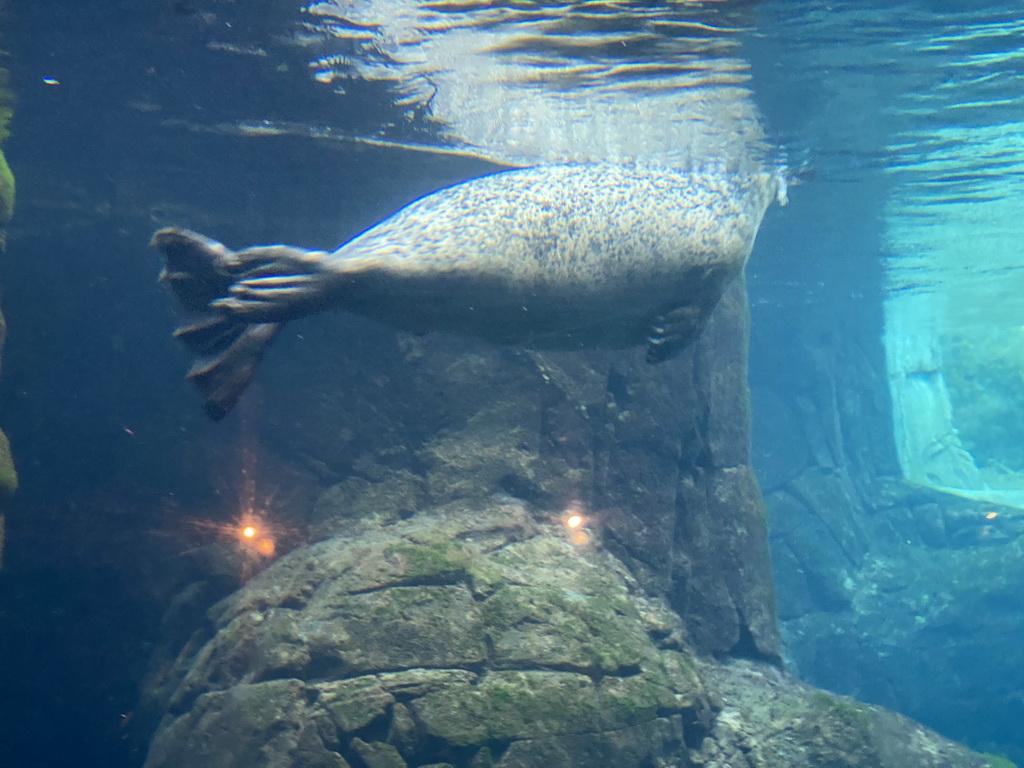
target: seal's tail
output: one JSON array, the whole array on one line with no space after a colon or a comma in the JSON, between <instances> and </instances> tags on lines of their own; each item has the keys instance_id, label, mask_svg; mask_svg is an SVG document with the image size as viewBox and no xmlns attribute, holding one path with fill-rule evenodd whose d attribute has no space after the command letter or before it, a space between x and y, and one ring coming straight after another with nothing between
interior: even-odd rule
<instances>
[{"instance_id":1,"label":"seal's tail","mask_svg":"<svg viewBox=\"0 0 1024 768\"><path fill-rule=\"evenodd\" d=\"M323 309L329 302L328 280L322 267L326 254L282 246L257 247L233 252L220 243L188 230L162 229L153 236L152 245L163 252L165 264L159 279L169 287L188 316L175 331L175 337L182 341L195 357L187 376L198 388L203 398L206 413L215 420L223 418L232 408L250 381L268 346L284 322Z\"/></svg>"}]
</instances>

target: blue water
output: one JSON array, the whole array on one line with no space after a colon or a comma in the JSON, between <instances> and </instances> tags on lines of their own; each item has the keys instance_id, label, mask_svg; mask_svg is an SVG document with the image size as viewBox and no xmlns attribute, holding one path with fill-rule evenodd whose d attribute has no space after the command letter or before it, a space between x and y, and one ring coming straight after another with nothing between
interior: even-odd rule
<instances>
[{"instance_id":1,"label":"blue water","mask_svg":"<svg viewBox=\"0 0 1024 768\"><path fill-rule=\"evenodd\" d=\"M282 516L298 515L316 486L315 471L276 474L268 457L287 448L270 440L248 459L258 429L244 416L219 426L207 422L181 375L187 363L168 333L174 322L170 305L154 278L159 264L145 245L153 229L178 219L217 221L219 237L232 244L269 241L330 248L424 192L522 158L475 154L405 153L351 139L443 146L416 100L430 95L385 81L346 81L343 94L325 73L329 57L358 54L343 34L332 41L296 1L18 0L8 3L0 40L18 99L11 137L3 148L17 174L19 205L0 270L8 337L0 383L0 423L15 447L21 486L7 513L7 550L0 592L0 761L13 766L140 766L148 736L135 725L138 695L159 672L148 665L166 601L200 572L202 562L183 557L210 543L190 520L224 521L238 508L238 470L254 460L266 485L285 489ZM798 409L827 402L834 360L865 357L878 378L856 434L878 450L848 458L854 473L898 475L887 418L881 307L885 290L930 290L952 279L947 271L917 264L891 285L885 233L887 202L897 186L907 215L940 216L944 205L1006 197L1024 175L1024 153L1018 145L975 153L955 129L1007 125L1024 113L1024 24L1015 3L926 2L834 4L805 0L778 0L754 6L708 3L700 18L723 21L715 35L742 43L721 57L741 56L750 66L727 65L732 87L752 93L768 131L756 148L771 162L788 164L790 205L769 212L747 273L752 311L751 380L756 406L771 409L780 398ZM972 632L1018 637L1024 618L1018 605L997 602L914 653L970 692L998 680L1002 688L987 710L962 711L955 700L923 707L914 678L880 664L866 669L855 655L881 652L868 638L847 654L850 668L836 668L832 656L801 671L813 681L898 709L977 747L1023 754L1013 693L1024 686L1021 670L999 642L971 643ZM309 321L282 343L266 385L270 393L301 387L324 372L317 344L331 333ZM798 450L776 421L756 418L758 456ZM214 573L206 579L212 597L232 589L232 575ZM304 402L281 404L281 419L311 418ZM374 327L356 342L375 355ZM636 45L631 60L665 55Z\"/></svg>"}]
</instances>

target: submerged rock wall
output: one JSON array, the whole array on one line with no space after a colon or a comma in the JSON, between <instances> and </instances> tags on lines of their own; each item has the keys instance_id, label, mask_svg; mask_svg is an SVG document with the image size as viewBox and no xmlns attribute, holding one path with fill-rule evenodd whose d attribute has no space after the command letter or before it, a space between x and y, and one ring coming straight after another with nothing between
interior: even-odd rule
<instances>
[{"instance_id":1,"label":"submerged rock wall","mask_svg":"<svg viewBox=\"0 0 1024 768\"><path fill-rule=\"evenodd\" d=\"M679 651L679 624L662 601L640 597L640 589L616 559L591 546L573 544L563 527L538 524L523 504L510 500L503 503L460 502L381 527L362 528L294 553L213 609L211 637L196 637L190 655L167 682L169 715L153 744L147 766L270 764L398 766L446 763L453 765L636 765L679 752L685 728L709 708L690 658Z\"/></svg>"},{"instance_id":2,"label":"submerged rock wall","mask_svg":"<svg viewBox=\"0 0 1024 768\"><path fill-rule=\"evenodd\" d=\"M886 381L871 359L871 343L851 344L852 330L843 343L808 339L806 364L788 366L810 390L754 388L761 434L756 459L770 521L772 554L787 667L813 685L894 709L975 747L1024 761L1024 746L1019 737L1021 671L1019 592L1024 526L1017 512L909 485L898 477L891 436L887 435Z\"/></svg>"},{"instance_id":3,"label":"submerged rock wall","mask_svg":"<svg viewBox=\"0 0 1024 768\"><path fill-rule=\"evenodd\" d=\"M763 508L749 464L749 406L745 381L747 318L744 282L733 283L701 339L678 359L654 367L643 361L643 351L558 353L515 351L442 336L409 337L348 317L305 327L271 357L260 399L278 404L265 412L264 434L280 455L297 456L327 484L310 521L322 543L294 552L210 612L210 625L195 633L148 704L151 713L166 712L147 765L214 764L241 738L252 743L230 753L280 766L300 758L309 765L648 765L653 760L676 760L703 740L712 710L694 667L699 656L744 655L774 662L778 648ZM310 379L303 356L306 349L322 367L322 349L334 353L320 381ZM565 524L574 513L583 519L578 529Z\"/></svg>"},{"instance_id":4,"label":"submerged rock wall","mask_svg":"<svg viewBox=\"0 0 1024 768\"><path fill-rule=\"evenodd\" d=\"M758 245L775 258L770 273L798 276L802 305L793 301L793 287L750 276L757 296L751 358L751 383L755 416L754 462L765 498L787 669L809 683L899 711L981 750L1005 754L1024 764L1024 746L1019 735L1021 672L1019 589L1024 528L1019 513L910 485L901 478L895 450L882 336L881 265L863 257L877 250L878 233L863 224L882 219L877 207L887 198L885 188L861 190L852 198L847 184L820 184L813 195L809 187L793 189L793 204L768 221ZM793 231L813 231L821 235L813 254L791 247Z\"/></svg>"},{"instance_id":5,"label":"submerged rock wall","mask_svg":"<svg viewBox=\"0 0 1024 768\"><path fill-rule=\"evenodd\" d=\"M647 592L667 598L684 618L697 650L711 654L733 653L771 659L779 655L762 501L749 464L749 407L746 385L746 298L742 280L732 284L701 339L682 356L655 367L644 362L643 351L562 353L521 351L452 338L398 336L373 324L348 318L318 326L311 323L268 358L263 400L274 402L264 433L282 454L299 456L331 486L317 507L317 526L324 536L341 520L354 517L387 522L417 510L453 501L507 495L529 504L539 519L558 520L574 511L582 514L603 546L620 558ZM333 355L326 366L321 351L326 349ZM289 366L274 365L286 356Z\"/></svg>"},{"instance_id":6,"label":"submerged rock wall","mask_svg":"<svg viewBox=\"0 0 1024 768\"><path fill-rule=\"evenodd\" d=\"M291 553L209 612L210 625L194 634L153 695L164 715L145 768L262 766L512 768L637 768L702 765L711 768L811 768L828 765L871 768L983 768L986 760L896 715L807 688L762 661L721 665L699 657L685 641L686 627L663 599L647 596L619 559L555 524L539 523L521 501L458 502L379 527L354 522L329 540Z\"/></svg>"},{"instance_id":7,"label":"submerged rock wall","mask_svg":"<svg viewBox=\"0 0 1024 768\"><path fill-rule=\"evenodd\" d=\"M746 304L742 281L732 287L705 335L690 352L665 366L649 367L637 353L540 354L481 347L457 339L400 337L362 322L324 331L355 340L364 357L333 345L337 388L302 385L304 363L270 378L261 396L279 403L265 429L284 455L297 455L331 484L317 503L314 524L324 540L288 554L214 608L181 649L164 648L153 659L157 674L141 717L160 717L145 768L183 765L360 768L640 768L702 765L711 768L811 768L815 766L983 768L984 759L892 714L816 692L789 679L770 663L777 652L761 497L748 465L749 410L745 383ZM175 627L195 609L185 595L165 621ZM305 328L281 356L322 341ZM761 659L722 666L712 658L733 654ZM575 530L564 523L573 512L585 520Z\"/></svg>"},{"instance_id":8,"label":"submerged rock wall","mask_svg":"<svg viewBox=\"0 0 1024 768\"><path fill-rule=\"evenodd\" d=\"M18 481L8 438L4 432L0 429L0 569L3 564L6 526L5 505L8 498L17 489ZM4 254L7 244L7 227L13 217L15 202L15 179L2 148L0 148L0 257ZM3 41L0 37L0 145L9 136L9 125L14 109L14 95L9 86L9 70L4 67L6 55L2 48ZM7 334L7 326L5 317L0 309L0 362L2 358ZM6 21L6 10L3 2L0 2L0 26Z\"/></svg>"}]
</instances>

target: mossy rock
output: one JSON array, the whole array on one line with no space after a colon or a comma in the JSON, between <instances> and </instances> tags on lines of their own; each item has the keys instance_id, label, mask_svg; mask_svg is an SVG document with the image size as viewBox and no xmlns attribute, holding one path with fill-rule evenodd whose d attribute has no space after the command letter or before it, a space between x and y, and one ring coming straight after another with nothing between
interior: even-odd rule
<instances>
[{"instance_id":1,"label":"mossy rock","mask_svg":"<svg viewBox=\"0 0 1024 768\"><path fill-rule=\"evenodd\" d=\"M407 768L407 764L393 745L381 742L366 742L356 737L352 742L352 748L368 768Z\"/></svg>"},{"instance_id":2,"label":"mossy rock","mask_svg":"<svg viewBox=\"0 0 1024 768\"><path fill-rule=\"evenodd\" d=\"M484 622L493 645L496 663L513 667L529 662L563 666L582 665L602 672L615 673L624 668L639 666L651 650L650 640L637 618L637 610L627 600L604 594L588 594L561 587L504 585L484 603Z\"/></svg>"},{"instance_id":3,"label":"mossy rock","mask_svg":"<svg viewBox=\"0 0 1024 768\"><path fill-rule=\"evenodd\" d=\"M1017 765L1012 761L1004 756L988 753L981 753L981 756L986 760L988 768L1017 768Z\"/></svg>"},{"instance_id":4,"label":"mossy rock","mask_svg":"<svg viewBox=\"0 0 1024 768\"><path fill-rule=\"evenodd\" d=\"M601 715L595 687L589 677L582 674L540 671L500 671L487 675L478 685L450 687L423 697L413 703L413 710L428 734L460 746L548 735L598 731Z\"/></svg>"},{"instance_id":5,"label":"mossy rock","mask_svg":"<svg viewBox=\"0 0 1024 768\"><path fill-rule=\"evenodd\" d=\"M623 678L607 676L598 684L586 675L570 672L535 670L506 670L487 673L476 685L455 685L426 695L412 704L417 720L422 723L428 734L460 746L499 741L614 731L656 719L660 710L682 709L691 702L680 700L679 694L658 684L651 676L640 674Z\"/></svg>"},{"instance_id":6,"label":"mossy rock","mask_svg":"<svg viewBox=\"0 0 1024 768\"><path fill-rule=\"evenodd\" d=\"M18 487L18 478L14 464L9 441L6 435L0 430L0 497L12 495Z\"/></svg>"},{"instance_id":7,"label":"mossy rock","mask_svg":"<svg viewBox=\"0 0 1024 768\"><path fill-rule=\"evenodd\" d=\"M404 578L411 581L426 580L447 580L465 574L470 558L470 553L456 543L447 541L424 543L402 543L384 548L384 556L396 556L402 560Z\"/></svg>"},{"instance_id":8,"label":"mossy rock","mask_svg":"<svg viewBox=\"0 0 1024 768\"><path fill-rule=\"evenodd\" d=\"M813 700L831 714L847 724L851 726L866 732L870 726L873 714L872 710L864 705L860 705L852 700L845 697L838 697L823 691L816 691L812 696Z\"/></svg>"},{"instance_id":9,"label":"mossy rock","mask_svg":"<svg viewBox=\"0 0 1024 768\"><path fill-rule=\"evenodd\" d=\"M7 224L12 218L15 205L15 178L2 151L0 151L0 226ZM13 109L15 100L13 92L9 89L9 74L8 70L0 68L0 143L7 138L9 134L8 126L13 115Z\"/></svg>"},{"instance_id":10,"label":"mossy rock","mask_svg":"<svg viewBox=\"0 0 1024 768\"><path fill-rule=\"evenodd\" d=\"M13 116L15 98L14 94L9 85L10 75L8 69L0 68L0 142L9 137L9 123ZM3 13L3 4L0 2L0 13Z\"/></svg>"},{"instance_id":11,"label":"mossy rock","mask_svg":"<svg viewBox=\"0 0 1024 768\"><path fill-rule=\"evenodd\" d=\"M13 216L15 204L15 179L12 171L2 151L0 151L0 226L9 222Z\"/></svg>"},{"instance_id":12,"label":"mossy rock","mask_svg":"<svg viewBox=\"0 0 1024 768\"><path fill-rule=\"evenodd\" d=\"M174 754L180 765L202 751L190 725L204 729L202 701L272 677L302 681L303 687L280 689L294 701L277 703L278 712L299 708L324 745L364 768L450 763L457 768L527 768L531 766L607 768L637 768L680 755L683 722L696 720L709 707L691 655L685 650L659 647L641 613L650 609L621 565L599 550L573 547L560 528L539 526L517 505L498 502L461 511L450 508L362 532L356 539L330 539L284 557L210 612L218 631L187 665L182 684L162 708L176 713L156 737L161 749L172 740L188 739L189 755ZM272 728L253 734L240 722L230 726L250 741L273 739Z\"/></svg>"}]
</instances>

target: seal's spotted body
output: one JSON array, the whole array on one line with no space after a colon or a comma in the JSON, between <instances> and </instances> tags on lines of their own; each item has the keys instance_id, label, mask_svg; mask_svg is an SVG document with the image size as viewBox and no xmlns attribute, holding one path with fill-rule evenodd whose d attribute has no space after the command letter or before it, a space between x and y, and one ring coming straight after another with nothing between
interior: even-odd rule
<instances>
[{"instance_id":1,"label":"seal's spotted body","mask_svg":"<svg viewBox=\"0 0 1024 768\"><path fill-rule=\"evenodd\" d=\"M162 230L153 238L168 262L163 276L186 308L200 313L200 318L177 332L199 357L190 374L207 398L207 410L215 417L226 413L247 383L267 343L281 322L335 305L414 332L449 331L497 342L541 348L621 347L649 342L648 357L653 363L671 356L697 336L729 280L743 268L764 212L778 186L768 174L741 176L610 165L540 167L491 175L445 189L414 202L331 253L268 245L234 252L207 238L182 230Z\"/></svg>"}]
</instances>

